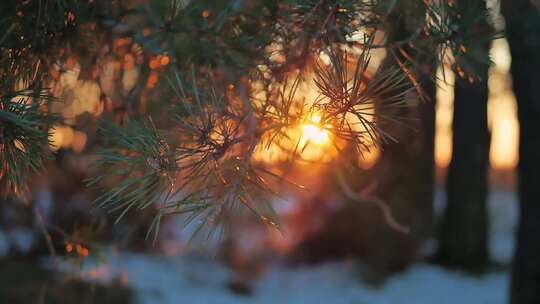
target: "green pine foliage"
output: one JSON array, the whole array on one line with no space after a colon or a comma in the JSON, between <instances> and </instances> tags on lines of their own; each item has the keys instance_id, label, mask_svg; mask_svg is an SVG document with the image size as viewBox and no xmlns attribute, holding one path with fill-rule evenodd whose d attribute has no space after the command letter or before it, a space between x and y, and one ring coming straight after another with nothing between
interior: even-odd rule
<instances>
[{"instance_id":1,"label":"green pine foliage","mask_svg":"<svg viewBox=\"0 0 540 304\"><path fill-rule=\"evenodd\" d=\"M49 141L49 128L55 117L46 113L46 105L49 96L40 89L26 89L5 94L0 97L0 150L0 163L2 167L0 171L0 193L4 196L9 193L22 194L26 190L26 180L31 173L39 172L43 167L43 162L49 156L47 148Z\"/></svg>"},{"instance_id":2,"label":"green pine foliage","mask_svg":"<svg viewBox=\"0 0 540 304\"><path fill-rule=\"evenodd\" d=\"M484 1L302 0L168 0L79 0L27 0L2 2L0 9L0 190L2 195L20 194L32 172L42 170L45 157L49 154L49 135L52 124L63 123L52 109L53 87L59 82L58 75L77 66L79 81L96 81L101 87L101 105L123 103L104 116L98 131L100 175L90 178L89 184L101 190L95 204L116 214L119 221L129 211L157 206L158 212L151 230L156 236L162 216L169 214L185 214L189 223L198 223L197 232L209 238L217 231L222 232L228 219L241 209L251 212L268 225L277 226L278 221L270 203L271 197L277 195L275 185L287 180L255 156L258 152L276 144L287 155L291 164L302 159L302 153L311 143L290 137L288 130L310 122L310 118L317 114L319 127L333 134L332 143L339 153L344 153L343 142L359 154L395 139L378 125L380 121L407 124L402 118L390 116L374 109L412 106L411 96L422 92L416 79L424 73L423 64L451 65L461 77L474 77L474 70L489 65L489 58L477 58L475 48L496 38ZM368 70L372 51L384 49L400 63L395 67L382 66L375 72ZM107 61L118 62L122 72L104 81ZM409 36L389 39L398 18ZM318 96L315 100L307 100L297 92L312 84ZM122 77L134 69L138 72L135 84L128 86ZM347 120L350 114L358 119L354 124ZM141 107L150 101L152 107Z\"/></svg>"}]
</instances>

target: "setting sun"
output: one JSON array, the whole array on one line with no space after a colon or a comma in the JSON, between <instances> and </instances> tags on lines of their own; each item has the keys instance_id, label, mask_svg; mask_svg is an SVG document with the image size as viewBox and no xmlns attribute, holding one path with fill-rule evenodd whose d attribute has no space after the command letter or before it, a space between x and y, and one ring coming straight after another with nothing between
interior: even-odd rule
<instances>
[{"instance_id":1,"label":"setting sun","mask_svg":"<svg viewBox=\"0 0 540 304\"><path fill-rule=\"evenodd\" d=\"M329 131L325 130L314 124L306 124L302 126L302 136L305 140L317 145L322 145L328 142L329 140Z\"/></svg>"},{"instance_id":2,"label":"setting sun","mask_svg":"<svg viewBox=\"0 0 540 304\"><path fill-rule=\"evenodd\" d=\"M304 143L302 144L311 143L317 145L323 145L329 142L330 136L330 132L320 126L321 119L320 115L315 114L310 117L310 123L306 123L302 125L301 132L301 139Z\"/></svg>"}]
</instances>

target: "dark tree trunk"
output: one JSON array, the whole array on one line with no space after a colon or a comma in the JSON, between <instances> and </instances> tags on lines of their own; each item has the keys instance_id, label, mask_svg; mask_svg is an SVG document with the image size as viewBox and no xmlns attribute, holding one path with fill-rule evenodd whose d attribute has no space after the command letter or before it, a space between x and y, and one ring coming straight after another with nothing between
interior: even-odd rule
<instances>
[{"instance_id":1,"label":"dark tree trunk","mask_svg":"<svg viewBox=\"0 0 540 304\"><path fill-rule=\"evenodd\" d=\"M363 185L358 189L364 189L369 182L377 181L377 195L389 206L394 217L398 223L410 228L410 233L403 233L385 219L379 207L368 199L360 203L355 200L345 200L345 204L337 210L327 203L337 196L334 189L322 189L307 206L318 206L318 208L306 207L307 216L310 220L325 218L324 225L314 233L308 233L292 253L294 261L318 262L353 257L363 259L367 265L366 280L377 285L389 275L402 270L421 257L420 250L424 241L432 236L432 225L434 184L435 84L426 76L422 81L424 91L431 99L416 106L402 107L391 113L385 112L386 115L395 115L407 118L401 125L391 121L381 122L381 127L400 141L385 146L375 170L368 172L355 172L347 177L351 185ZM319 213L322 207L326 209L327 218L321 217Z\"/></svg>"},{"instance_id":2,"label":"dark tree trunk","mask_svg":"<svg viewBox=\"0 0 540 304\"><path fill-rule=\"evenodd\" d=\"M469 79L472 75L456 75L456 81L454 90L453 145L452 159L449 167L446 186L447 194L447 205L440 225L439 246L436 258L439 263L448 267L454 267L474 271L479 271L485 269L489 262L488 239L488 224L487 205L489 153L490 134L488 129L487 116L489 53L490 43L488 39L484 42L472 43L466 47L470 50L463 59L458 59L458 65L469 64L473 69L468 73L473 73L476 77ZM467 9L487 10L485 1L474 0L465 4ZM479 34L489 29L487 23L477 24L476 30ZM474 53L477 57L468 58L470 53ZM465 64L461 60L468 60Z\"/></svg>"},{"instance_id":3,"label":"dark tree trunk","mask_svg":"<svg viewBox=\"0 0 540 304\"><path fill-rule=\"evenodd\" d=\"M483 73L481 82L470 84L464 79L456 79L454 106L453 131L453 152L447 179L447 206L441 224L439 241L438 262L449 267L457 267L472 270L483 269L489 262L488 247L488 224L486 203L487 197L487 174L489 162L489 134L487 122L487 102L488 96L487 73Z\"/></svg>"},{"instance_id":4,"label":"dark tree trunk","mask_svg":"<svg viewBox=\"0 0 540 304\"><path fill-rule=\"evenodd\" d=\"M305 207L309 219L325 218L324 225L314 233L308 233L292 253L293 261L318 262L353 257L363 259L367 265L365 277L369 282L376 284L381 283L388 275L402 270L421 257L420 250L424 241L432 236L433 201L434 191L434 144L435 122L435 84L428 74L420 82L428 100L409 107L381 107L385 115L394 115L404 119L399 123L387 120L379 120L379 127L400 141L385 146L374 170L353 172L346 177L351 185L359 185L359 191L376 181L377 197L390 207L393 216L399 224L410 228L410 233L403 233L389 222L375 203L367 199L362 203L345 196L345 204L338 209L327 204L338 195L343 195L341 186L337 184L321 190L307 206L315 206L319 208ZM385 64L398 65L388 56ZM321 208L326 208L326 218L320 216Z\"/></svg>"},{"instance_id":5,"label":"dark tree trunk","mask_svg":"<svg viewBox=\"0 0 540 304\"><path fill-rule=\"evenodd\" d=\"M384 146L376 168L379 194L383 201L388 204L398 222L410 228L410 233L406 234L393 230L387 223L380 227L377 236L374 252L375 263L380 263L379 268L388 268L395 271L419 257L422 243L432 235L434 187L434 145L435 123L435 85L428 76L420 81L425 94L429 99L414 107L403 109L397 115L411 120L406 122L407 126L393 123L384 124L383 129L396 138L398 142Z\"/></svg>"},{"instance_id":6,"label":"dark tree trunk","mask_svg":"<svg viewBox=\"0 0 540 304\"><path fill-rule=\"evenodd\" d=\"M367 261L367 279L373 283L379 283L389 274L402 270L421 257L420 250L424 241L432 236L433 228L435 106L435 95L434 70L431 58L422 58L423 53L407 45L402 47L415 62L415 72L420 72L417 79L421 86L426 100L416 102L412 100L409 107L399 106L386 106L379 104L376 110L379 114L378 126L399 141L382 146L381 155L374 169L369 172L360 172L351 174L352 184L365 185L367 180L377 182L376 196L389 206L393 216L398 223L409 228L410 233L404 233L391 224L376 205L368 200L359 204L357 200L348 201L339 211L333 211L323 227L300 243L293 255L298 260L318 262L326 258L343 258L349 256L359 257ZM393 21L388 26L388 41L402 41L412 34L407 23L424 14L420 10L425 6L419 1L417 7L411 7L409 1L400 1L396 6L395 13L388 19ZM410 61L400 55L400 51L393 48L394 55L388 54L380 68L400 68L400 63L408 65ZM317 207L333 195L324 192L317 196ZM381 117L383 116L401 119L401 123ZM399 64L395 58L401 59Z\"/></svg>"},{"instance_id":7,"label":"dark tree trunk","mask_svg":"<svg viewBox=\"0 0 540 304\"><path fill-rule=\"evenodd\" d=\"M424 58L422 53L405 45L403 49L419 64L416 68L417 79L423 93L424 101L419 97L419 105L394 109L377 109L385 115L405 118L402 124L397 124L393 121L380 120L379 127L396 138L397 142L383 146L380 158L375 169L379 186L378 194L381 198L390 208L396 220L410 229L409 235L394 230L387 224L378 228L373 257L378 268L396 270L406 265L420 256L420 250L422 243L432 235L434 186L434 146L435 124L435 101L434 64L430 58ZM393 21L388 34L388 41L400 41L410 36L408 29L408 22L419 12L415 11L404 11L408 5L403 5L390 17ZM383 65L399 67L398 59L402 62L408 63L407 58L400 58L400 51L394 50L396 56L388 55Z\"/></svg>"},{"instance_id":8,"label":"dark tree trunk","mask_svg":"<svg viewBox=\"0 0 540 304\"><path fill-rule=\"evenodd\" d=\"M508 0L503 2L502 10L507 23L507 37L509 42L512 58L511 70L513 78L513 88L518 102L518 116L520 124L520 147L519 151L520 159L518 168L519 174L519 187L520 215L517 236L517 246L514 258L511 282L511 304L527 304L540 303L540 73L540 8L535 8L528 0Z\"/></svg>"}]
</instances>

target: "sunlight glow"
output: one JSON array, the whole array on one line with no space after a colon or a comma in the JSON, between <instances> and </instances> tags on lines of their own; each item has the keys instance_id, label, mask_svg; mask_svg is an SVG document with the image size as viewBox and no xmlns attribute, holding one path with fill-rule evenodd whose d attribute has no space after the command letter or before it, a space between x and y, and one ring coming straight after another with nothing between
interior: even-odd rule
<instances>
[{"instance_id":1,"label":"sunlight glow","mask_svg":"<svg viewBox=\"0 0 540 304\"><path fill-rule=\"evenodd\" d=\"M275 142L269 146L261 146L256 152L255 159L261 160L270 163L288 160L291 151L296 151L303 161L329 161L335 154L335 148L331 145L332 135L331 129L329 125L322 126L320 122L322 118L320 114L313 114L305 118L303 123L287 128L285 131L286 136Z\"/></svg>"},{"instance_id":2,"label":"sunlight glow","mask_svg":"<svg viewBox=\"0 0 540 304\"><path fill-rule=\"evenodd\" d=\"M302 138L304 141L312 143L316 145L323 145L329 142L330 138L330 132L327 130L320 127L319 124L321 117L317 115L313 115L310 119L312 123L304 124L302 126Z\"/></svg>"},{"instance_id":3,"label":"sunlight glow","mask_svg":"<svg viewBox=\"0 0 540 304\"><path fill-rule=\"evenodd\" d=\"M490 161L491 165L494 169L505 170L512 169L517 165L518 157L518 141L519 129L516 112L516 101L512 91L509 70L511 59L507 43L505 39L494 40L491 52L494 65L490 71L488 82L489 86L488 121L491 134ZM336 155L335 148L332 141L339 145L339 138L333 138L331 127L321 123L321 113L315 113L310 116L305 117L304 122L285 130L286 136L281 142L260 148L257 152L256 158L268 162L283 161L288 159L290 151L297 149L303 160L318 161L330 159ZM440 168L448 168L452 155L452 131L454 88L455 76L451 69L445 69L444 73L439 69L437 76L436 129L435 142L435 155L436 165ZM377 162L380 152L375 146L369 151L360 156L358 161L361 168L369 169ZM299 95L304 97L308 100L313 100L317 98L316 88L309 86L299 89ZM358 122L356 117L346 117L350 124L359 132L364 131Z\"/></svg>"},{"instance_id":4,"label":"sunlight glow","mask_svg":"<svg viewBox=\"0 0 540 304\"><path fill-rule=\"evenodd\" d=\"M516 167L518 160L518 154L519 124L517 118L517 107L511 84L511 77L509 73L511 58L508 45L506 39L498 39L493 42L491 57L495 63L490 72L488 81L489 89L488 112L488 124L491 132L490 161L492 167L496 169L508 170ZM438 70L436 117L435 158L438 167L445 168L449 165L452 155L452 127L454 88L455 76L451 70L445 68L445 82L442 78L442 71Z\"/></svg>"},{"instance_id":5,"label":"sunlight glow","mask_svg":"<svg viewBox=\"0 0 540 304\"><path fill-rule=\"evenodd\" d=\"M449 165L452 155L452 127L454 91L455 75L451 69L445 67L444 72L439 68L437 72L437 88L436 119L435 150L435 159L438 167L445 168Z\"/></svg>"},{"instance_id":6,"label":"sunlight glow","mask_svg":"<svg viewBox=\"0 0 540 304\"><path fill-rule=\"evenodd\" d=\"M316 125L310 124L305 124L307 125L303 125L302 130L303 138L317 145L321 145L324 144L329 141L329 132L326 130L322 129Z\"/></svg>"},{"instance_id":7,"label":"sunlight glow","mask_svg":"<svg viewBox=\"0 0 540 304\"><path fill-rule=\"evenodd\" d=\"M491 52L491 56L495 64L490 72L489 83L488 122L492 137L490 149L490 162L494 168L508 170L515 168L518 162L519 130L519 123L517 117L517 103L514 95L512 89L510 70L511 59L509 47L506 39L498 39L493 42L493 46Z\"/></svg>"}]
</instances>

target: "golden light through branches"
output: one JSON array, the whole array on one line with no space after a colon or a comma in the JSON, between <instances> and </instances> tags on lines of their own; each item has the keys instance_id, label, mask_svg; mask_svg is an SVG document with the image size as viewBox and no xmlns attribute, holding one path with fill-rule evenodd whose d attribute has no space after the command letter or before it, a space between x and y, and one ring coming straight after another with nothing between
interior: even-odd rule
<instances>
[{"instance_id":1,"label":"golden light through branches","mask_svg":"<svg viewBox=\"0 0 540 304\"><path fill-rule=\"evenodd\" d=\"M302 125L302 129L301 133L302 141L305 141L305 145L309 140L309 142L319 146L322 146L329 143L331 134L329 130L324 127L320 125L321 116L316 114L309 118L310 122Z\"/></svg>"}]
</instances>

